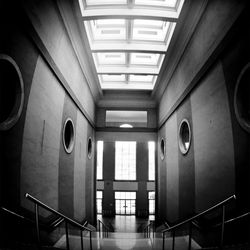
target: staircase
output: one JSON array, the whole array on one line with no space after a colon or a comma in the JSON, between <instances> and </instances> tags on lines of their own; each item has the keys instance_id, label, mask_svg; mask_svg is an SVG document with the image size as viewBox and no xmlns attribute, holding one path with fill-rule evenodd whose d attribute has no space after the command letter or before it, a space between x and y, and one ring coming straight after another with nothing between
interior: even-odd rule
<instances>
[{"instance_id":1,"label":"staircase","mask_svg":"<svg viewBox=\"0 0 250 250\"><path fill-rule=\"evenodd\" d=\"M97 232L92 238L92 242L93 250L117 250L121 249L122 250L126 249L141 250L162 250L162 238L144 238L143 233L110 233L109 238L100 238ZM188 250L188 236L180 236L176 238L175 247L179 250ZM80 237L75 235L70 235L69 238L70 246L70 250L80 250L81 248L80 241ZM63 235L59 240L53 247L64 249L66 248L66 235ZM171 249L172 245L172 238L166 238L165 243L165 249ZM89 237L84 237L84 250L90 250L89 241ZM192 249L201 249L201 247L192 239Z\"/></svg>"},{"instance_id":2,"label":"staircase","mask_svg":"<svg viewBox=\"0 0 250 250\"><path fill-rule=\"evenodd\" d=\"M137 233L111 232L110 228L105 225L102 221L98 220L98 233L95 227L86 222L82 225L49 207L27 193L26 197L35 203L35 221L26 218L14 212L2 207L2 212L6 213L15 218L20 222L24 222L29 226L30 234L28 234L30 241L24 241L22 237L25 228L19 227L22 231L17 234L15 231L11 231L13 238L9 243L8 248L0 248L0 250L54 250L58 249L77 250L117 250L121 249L146 250L169 250L173 249L182 250L206 249L209 250L217 249L240 250L250 250L249 243L249 237L246 244L238 244L243 241L237 241L235 245L231 244L234 241L229 241L231 245L229 247L225 246L225 242L229 239L225 237L225 225L230 224L233 228L232 222L239 222L243 220L248 225L244 228L248 229L249 225L248 219L250 214L249 212L227 220L225 218L225 205L236 197L234 196L230 197L218 204L197 215L171 226L163 222L165 229L161 227L156 228L155 223L151 221L144 229L143 233ZM198 223L198 219L216 209L222 207L222 222L216 224L211 226L217 230L217 238L213 237L213 247L207 248L201 242L203 249L195 240L202 242L197 236L197 232L206 236L206 242L208 234L208 227ZM49 226L41 224L39 218L38 207L42 207L58 216ZM57 236L53 242L47 240L51 238L51 228L57 229ZM230 230L229 236L234 238L234 236ZM240 228L245 224L240 223ZM59 227L62 222L64 224ZM15 226L10 229L17 228ZM219 245L220 247L214 247Z\"/></svg>"}]
</instances>

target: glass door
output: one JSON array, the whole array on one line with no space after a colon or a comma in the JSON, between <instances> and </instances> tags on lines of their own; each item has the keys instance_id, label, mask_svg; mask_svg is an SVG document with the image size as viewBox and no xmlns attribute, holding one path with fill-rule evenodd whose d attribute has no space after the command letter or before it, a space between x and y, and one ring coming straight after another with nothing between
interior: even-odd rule
<instances>
[{"instance_id":1,"label":"glass door","mask_svg":"<svg viewBox=\"0 0 250 250\"><path fill-rule=\"evenodd\" d=\"M116 212L117 215L135 215L136 209L136 192L115 192L115 196Z\"/></svg>"}]
</instances>

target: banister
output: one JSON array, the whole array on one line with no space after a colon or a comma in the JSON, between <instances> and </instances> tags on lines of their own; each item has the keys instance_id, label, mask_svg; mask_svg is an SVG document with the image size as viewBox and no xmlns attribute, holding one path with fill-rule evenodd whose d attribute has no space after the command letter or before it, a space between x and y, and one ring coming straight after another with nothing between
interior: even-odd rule
<instances>
[{"instance_id":1,"label":"banister","mask_svg":"<svg viewBox=\"0 0 250 250\"><path fill-rule=\"evenodd\" d=\"M230 201L237 198L235 197L237 196L233 195L231 196L230 197L226 199L221 202L220 202L212 207L211 207L208 209L194 216L179 223L169 228L163 230L162 233L164 233L168 231L172 231L172 230L177 228L194 220L201 216L202 216L223 205L224 205Z\"/></svg>"},{"instance_id":2,"label":"banister","mask_svg":"<svg viewBox=\"0 0 250 250\"><path fill-rule=\"evenodd\" d=\"M164 250L165 244L165 233L171 231L173 231L172 238L173 236L172 245L172 250L174 250L175 244L175 233L176 229L185 224L189 223L189 236L188 249L191 250L192 229L192 225L196 225L193 221L198 218L220 207L222 207L222 216L221 231L221 235L220 246L222 249L224 240L225 217L225 205L230 201L237 198L235 197L237 196L233 195L229 197L221 202L220 202L206 210L194 216L179 223L164 230L162 230L162 249Z\"/></svg>"},{"instance_id":3,"label":"banister","mask_svg":"<svg viewBox=\"0 0 250 250\"><path fill-rule=\"evenodd\" d=\"M151 226L153 230L153 238L155 234L155 225L153 221L150 221L150 223L144 227L146 228L143 229L144 233L144 237L150 238L151 232Z\"/></svg>"},{"instance_id":4,"label":"banister","mask_svg":"<svg viewBox=\"0 0 250 250\"><path fill-rule=\"evenodd\" d=\"M102 223L102 227L103 226L105 230L103 232L103 237L108 237L109 232L109 228L99 219L97 220L99 224L99 236L101 236L101 226L100 226Z\"/></svg>"},{"instance_id":5,"label":"banister","mask_svg":"<svg viewBox=\"0 0 250 250\"><path fill-rule=\"evenodd\" d=\"M81 242L81 249L83 250L83 231L85 230L89 232L89 237L90 243L89 241L90 246L90 250L92 250L92 234L93 230L92 230L87 227L86 226L86 222L82 225L61 213L55 210L42 202L36 198L27 193L26 192L25 197L31 201L35 204L35 218L37 237L37 242L39 250L40 248L40 238L39 219L39 207L41 207L61 217L64 222L65 222L66 240L66 246L67 250L71 249L70 248L69 243L69 236L68 223L79 228L81 237L80 236ZM59 221L61 224L60 220Z\"/></svg>"},{"instance_id":6,"label":"banister","mask_svg":"<svg viewBox=\"0 0 250 250\"><path fill-rule=\"evenodd\" d=\"M20 219L25 220L31 223L34 223L34 221L19 214L8 209L4 207L1 207L2 210Z\"/></svg>"},{"instance_id":7,"label":"banister","mask_svg":"<svg viewBox=\"0 0 250 250\"><path fill-rule=\"evenodd\" d=\"M58 215L67 221L71 224L76 226L77 227L81 228L85 230L93 232L94 231L84 226L68 217L59 212L48 206L42 202L40 201L36 198L27 193L26 193L25 197L30 200L37 204L39 204L40 207L42 207L47 210L53 213Z\"/></svg>"},{"instance_id":8,"label":"banister","mask_svg":"<svg viewBox=\"0 0 250 250\"><path fill-rule=\"evenodd\" d=\"M230 219L226 220L225 223L226 224L236 221L250 215L250 212L247 212L245 213ZM221 226L221 223L218 223L214 225L211 227L215 227L213 228Z\"/></svg>"}]
</instances>

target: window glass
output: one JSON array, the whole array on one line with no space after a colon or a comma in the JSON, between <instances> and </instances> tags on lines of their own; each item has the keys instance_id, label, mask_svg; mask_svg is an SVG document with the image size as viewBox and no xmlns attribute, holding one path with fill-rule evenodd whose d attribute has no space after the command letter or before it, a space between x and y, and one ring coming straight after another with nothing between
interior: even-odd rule
<instances>
[{"instance_id":1,"label":"window glass","mask_svg":"<svg viewBox=\"0 0 250 250\"><path fill-rule=\"evenodd\" d=\"M115 144L115 179L118 180L136 180L136 142L132 141L133 142L123 141L116 141Z\"/></svg>"},{"instance_id":2,"label":"window glass","mask_svg":"<svg viewBox=\"0 0 250 250\"><path fill-rule=\"evenodd\" d=\"M97 141L97 178L98 180L103 179L103 141Z\"/></svg>"},{"instance_id":3,"label":"window glass","mask_svg":"<svg viewBox=\"0 0 250 250\"><path fill-rule=\"evenodd\" d=\"M148 179L151 180L155 180L155 142L151 141L149 142L148 143L148 171L149 171L148 174Z\"/></svg>"}]
</instances>

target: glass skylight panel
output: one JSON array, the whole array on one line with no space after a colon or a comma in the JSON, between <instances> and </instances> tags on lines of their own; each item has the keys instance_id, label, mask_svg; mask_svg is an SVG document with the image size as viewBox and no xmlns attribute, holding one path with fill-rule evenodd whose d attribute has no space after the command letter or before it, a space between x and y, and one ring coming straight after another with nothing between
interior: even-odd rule
<instances>
[{"instance_id":1,"label":"glass skylight panel","mask_svg":"<svg viewBox=\"0 0 250 250\"><path fill-rule=\"evenodd\" d=\"M86 4L89 5L110 5L123 4L127 4L127 0L86 0Z\"/></svg>"},{"instance_id":2,"label":"glass skylight panel","mask_svg":"<svg viewBox=\"0 0 250 250\"><path fill-rule=\"evenodd\" d=\"M154 76L152 75L130 75L129 77L129 81L132 82L147 82L152 83L152 82L154 78Z\"/></svg>"},{"instance_id":3,"label":"glass skylight panel","mask_svg":"<svg viewBox=\"0 0 250 250\"><path fill-rule=\"evenodd\" d=\"M118 75L108 75L104 74L100 76L102 80L102 82L125 82L126 80L126 78L124 74Z\"/></svg>"},{"instance_id":4,"label":"glass skylight panel","mask_svg":"<svg viewBox=\"0 0 250 250\"><path fill-rule=\"evenodd\" d=\"M92 36L95 41L98 40L102 41L103 40L125 40L126 36L126 31L125 22L124 20L116 19L107 19L105 20L99 20L85 21L88 22L90 24L91 32Z\"/></svg>"},{"instance_id":5,"label":"glass skylight panel","mask_svg":"<svg viewBox=\"0 0 250 250\"><path fill-rule=\"evenodd\" d=\"M167 22L155 20L134 20L133 35L132 39L135 40L157 41L161 42L165 42L167 33L170 26L170 22Z\"/></svg>"},{"instance_id":6,"label":"glass skylight panel","mask_svg":"<svg viewBox=\"0 0 250 250\"><path fill-rule=\"evenodd\" d=\"M120 65L125 64L126 60L125 55L125 53L93 53L96 58L98 66L99 65Z\"/></svg>"},{"instance_id":7,"label":"glass skylight panel","mask_svg":"<svg viewBox=\"0 0 250 250\"><path fill-rule=\"evenodd\" d=\"M159 73L176 25L175 21L172 22L164 21L167 17L177 20L185 0L136 0L132 1L126 0L79 0L79 4L84 22L85 29L87 34L99 81L102 89L112 89L151 90L153 89ZM142 11L145 9L150 18L143 18ZM163 18L161 21L159 17Z\"/></svg>"},{"instance_id":8,"label":"glass skylight panel","mask_svg":"<svg viewBox=\"0 0 250 250\"><path fill-rule=\"evenodd\" d=\"M153 6L166 7L175 8L177 4L177 2L180 0L135 0L135 5L148 5Z\"/></svg>"},{"instance_id":9,"label":"glass skylight panel","mask_svg":"<svg viewBox=\"0 0 250 250\"><path fill-rule=\"evenodd\" d=\"M97 28L114 27L124 27L126 21L124 20L126 19L99 19L94 21Z\"/></svg>"},{"instance_id":10,"label":"glass skylight panel","mask_svg":"<svg viewBox=\"0 0 250 250\"><path fill-rule=\"evenodd\" d=\"M131 83L101 83L101 85L102 89L109 90L142 90L152 90L154 86L154 85L147 83L141 83L137 84Z\"/></svg>"},{"instance_id":11,"label":"glass skylight panel","mask_svg":"<svg viewBox=\"0 0 250 250\"><path fill-rule=\"evenodd\" d=\"M164 55L159 54L143 53L131 53L130 58L131 65L145 65L156 66L160 66L163 58L164 58Z\"/></svg>"}]
</instances>

